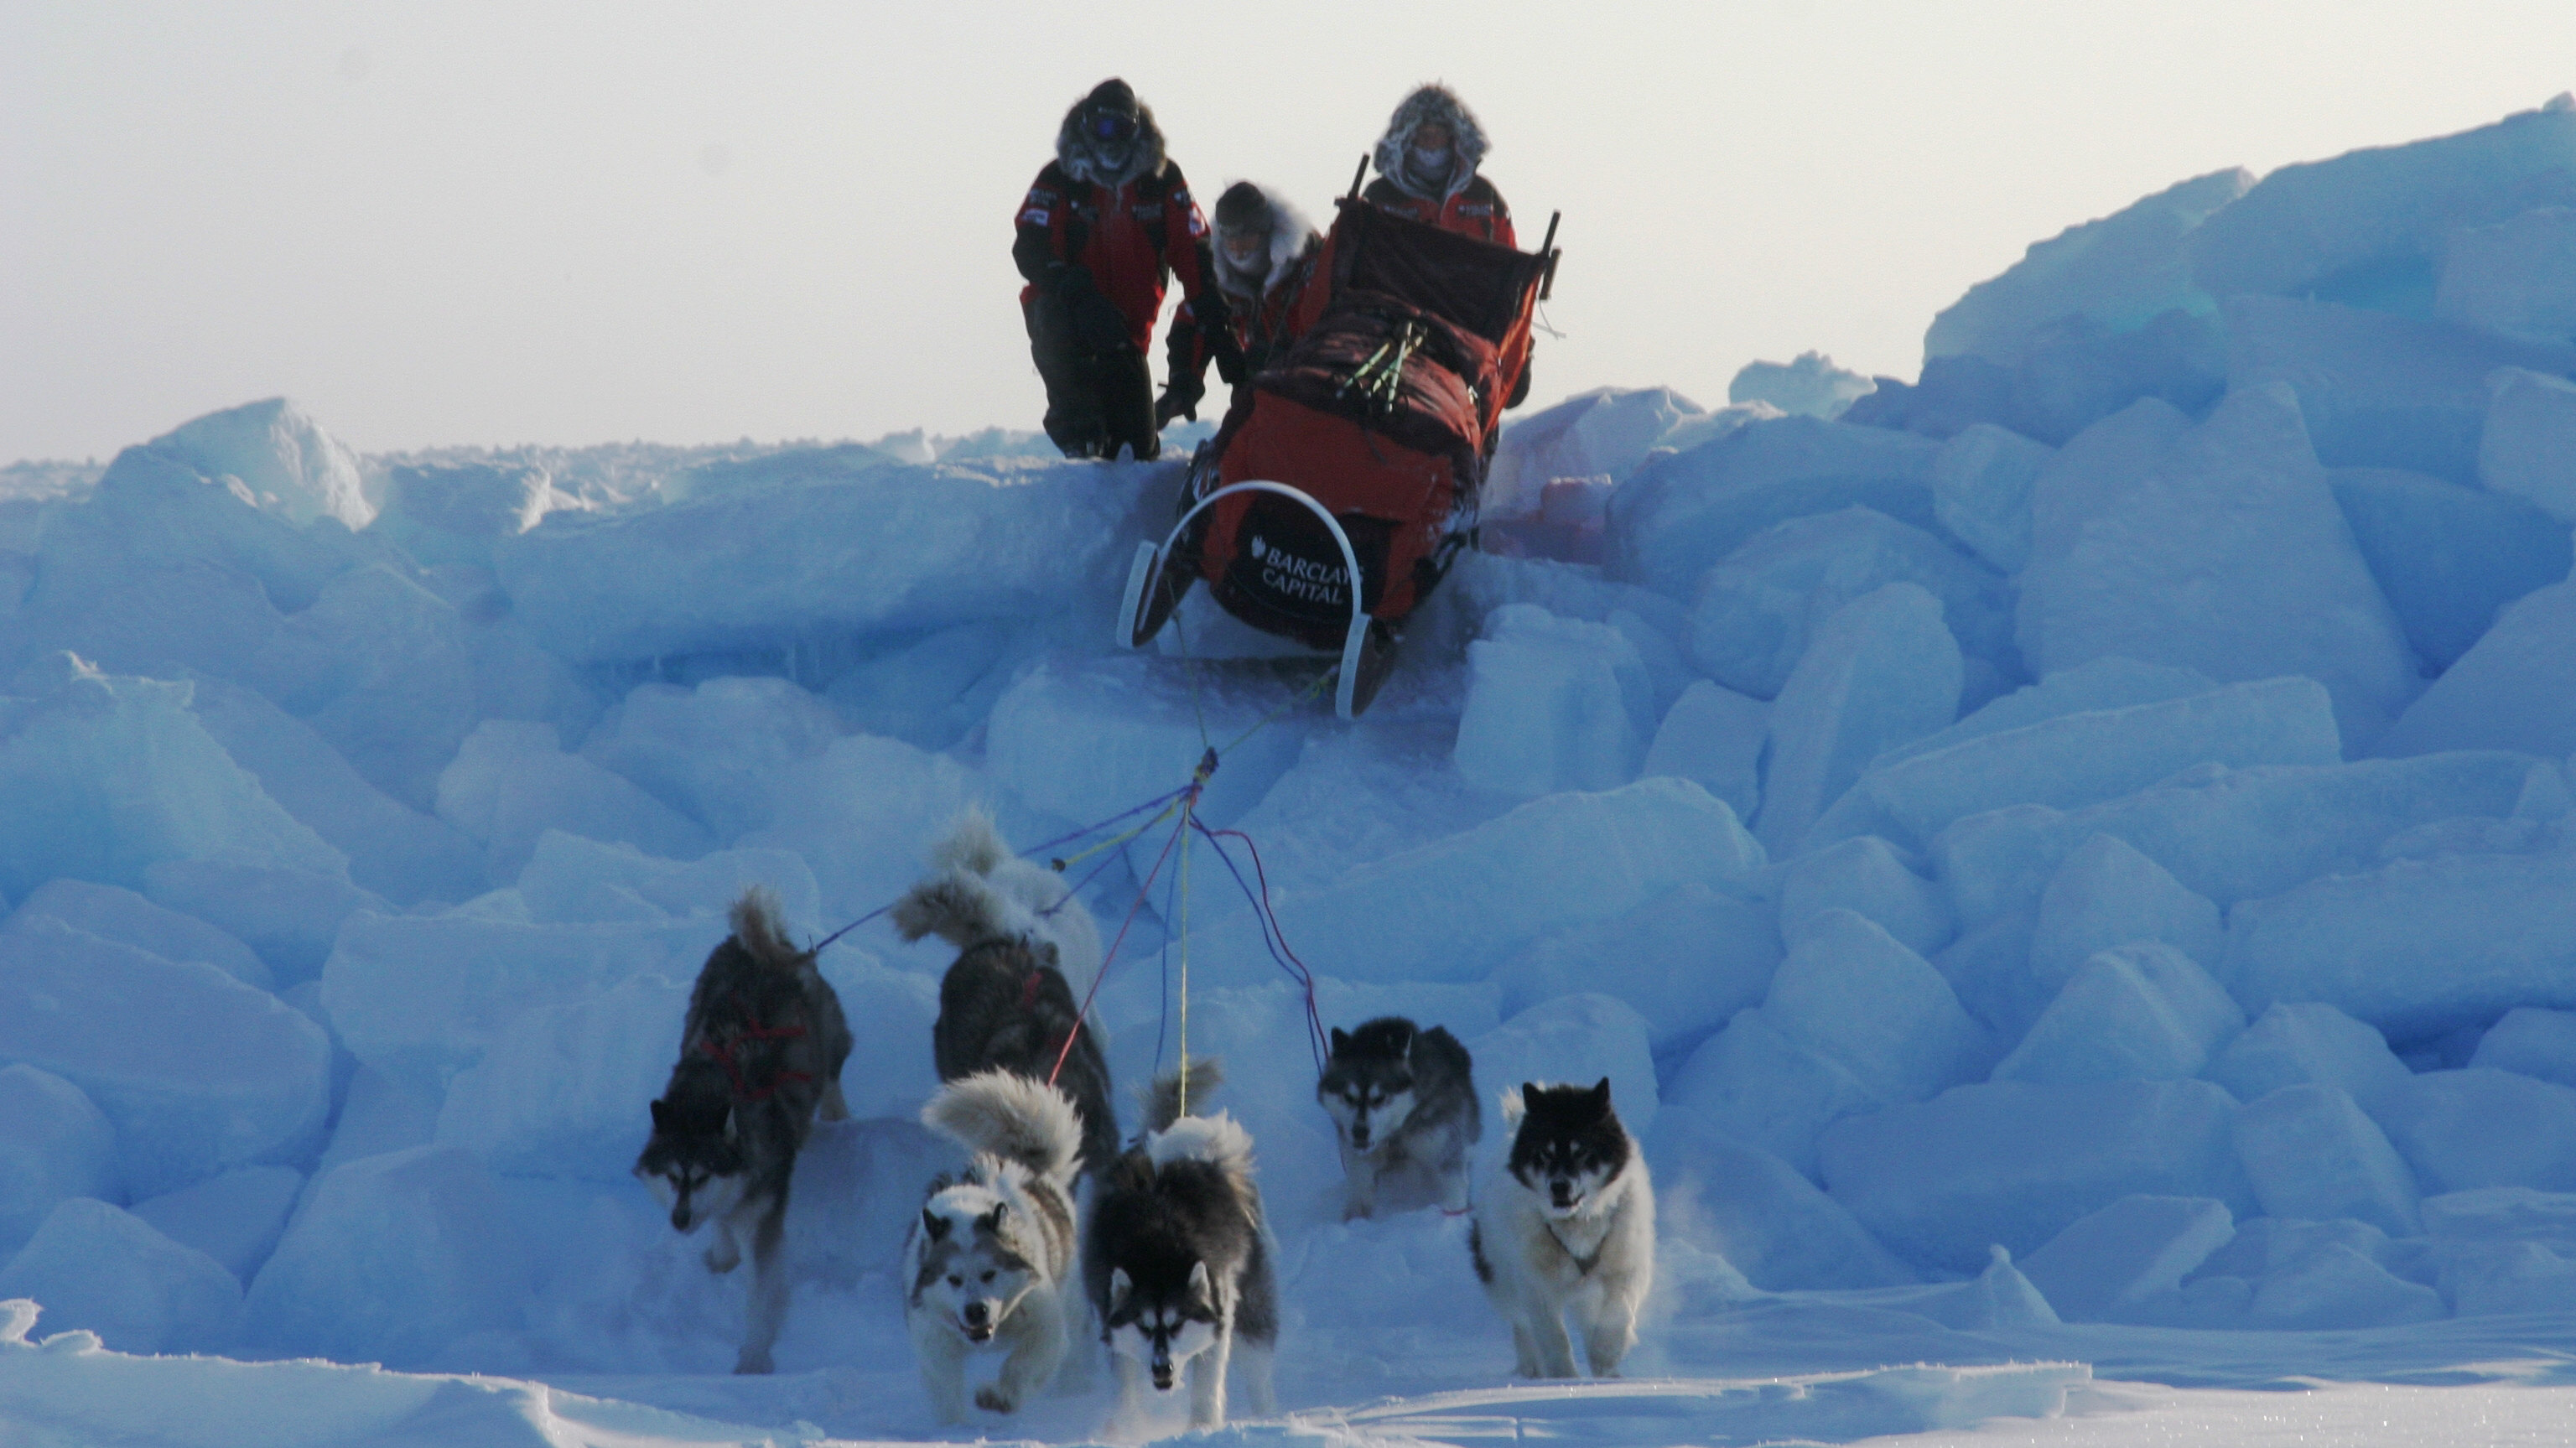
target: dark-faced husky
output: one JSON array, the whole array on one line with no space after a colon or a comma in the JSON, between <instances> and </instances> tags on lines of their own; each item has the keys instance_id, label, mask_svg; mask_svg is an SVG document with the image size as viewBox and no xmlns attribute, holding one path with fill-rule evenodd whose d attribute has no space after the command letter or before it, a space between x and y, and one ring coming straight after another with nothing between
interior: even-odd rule
<instances>
[{"instance_id":1,"label":"dark-faced husky","mask_svg":"<svg viewBox=\"0 0 2576 1448\"><path fill-rule=\"evenodd\" d=\"M1348 1032L1331 1031L1331 1054L1317 1087L1317 1097L1335 1123L1347 1185L1344 1220L1427 1205L1458 1213L1469 1206L1467 1149L1481 1137L1481 1121L1468 1051L1442 1026L1420 1031L1409 1019L1383 1016Z\"/></svg>"},{"instance_id":2,"label":"dark-faced husky","mask_svg":"<svg viewBox=\"0 0 2576 1448\"><path fill-rule=\"evenodd\" d=\"M1193 1428L1222 1426L1227 1418L1226 1376L1230 1363L1241 1363L1247 1399L1257 1415L1274 1413L1271 1367L1279 1326L1271 1246L1253 1170L1251 1138L1228 1114L1180 1116L1176 1078L1158 1080L1145 1136L1102 1177L1089 1228L1084 1272L1119 1376L1119 1421L1133 1425L1142 1415L1148 1378L1156 1394L1172 1392L1187 1371ZM1212 1089L1218 1078L1212 1062L1191 1065L1193 1092Z\"/></svg>"},{"instance_id":3,"label":"dark-faced husky","mask_svg":"<svg viewBox=\"0 0 2576 1448\"><path fill-rule=\"evenodd\" d=\"M1071 1278L1078 1241L1072 1183L1080 1165L1082 1124L1067 1096L1037 1080L995 1069L947 1084L924 1108L921 1119L974 1153L962 1177L938 1179L906 1246L907 1320L926 1390L943 1423L964 1418L964 1359L975 1351L994 1345L1008 1351L997 1384L977 1390L976 1405L1000 1413L1013 1412L1052 1377L1077 1338L1084 1305Z\"/></svg>"},{"instance_id":4,"label":"dark-faced husky","mask_svg":"<svg viewBox=\"0 0 2576 1448\"><path fill-rule=\"evenodd\" d=\"M651 1102L652 1135L633 1169L669 1210L672 1226L684 1234L708 1220L717 1228L703 1260L717 1274L736 1267L748 1236L755 1266L747 1331L735 1371L765 1374L786 1312L789 1292L779 1250L795 1160L819 1111L829 1121L847 1116L838 1077L853 1044L836 995L816 969L814 957L788 943L771 893L754 888L732 906L732 935L710 952L687 1007L680 1055L661 1099Z\"/></svg>"},{"instance_id":5,"label":"dark-faced husky","mask_svg":"<svg viewBox=\"0 0 2576 1448\"><path fill-rule=\"evenodd\" d=\"M1503 1097L1504 1119L1516 1129L1508 1159L1482 1192L1469 1240L1475 1268L1498 1309L1512 1326L1521 1376L1568 1379L1577 1375L1566 1318L1581 1332L1594 1376L1616 1377L1620 1362L1636 1341L1636 1318L1652 1282L1655 1243L1653 1187L1642 1155L1612 1108L1607 1078L1592 1087L1529 1084Z\"/></svg>"},{"instance_id":6,"label":"dark-faced husky","mask_svg":"<svg viewBox=\"0 0 2576 1448\"><path fill-rule=\"evenodd\" d=\"M1075 982L1087 986L1101 965L1098 936L1089 913L1057 873L1013 856L980 810L968 810L932 852L933 874L916 884L892 909L893 922L907 941L935 934L960 948L942 981L940 1011L934 1026L934 1064L943 1082L997 1068L1056 1085L1070 1097L1083 1120L1083 1160L1095 1175L1118 1156L1118 1136L1105 1057L1094 1029L1080 1018Z\"/></svg>"}]
</instances>

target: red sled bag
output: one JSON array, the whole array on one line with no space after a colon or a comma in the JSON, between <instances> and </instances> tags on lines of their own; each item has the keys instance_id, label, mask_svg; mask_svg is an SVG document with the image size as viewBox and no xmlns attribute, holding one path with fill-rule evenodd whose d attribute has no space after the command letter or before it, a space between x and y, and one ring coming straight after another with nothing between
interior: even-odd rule
<instances>
[{"instance_id":1,"label":"red sled bag","mask_svg":"<svg viewBox=\"0 0 2576 1448\"><path fill-rule=\"evenodd\" d=\"M1526 365L1531 315L1550 259L1451 233L1346 199L1327 244L1329 293L1291 351L1242 390L1215 439L1201 449L1182 499L1183 517L1163 549L1141 544L1122 621L1123 641L1138 647L1158 632L1190 584L1204 578L1221 607L1256 628L1343 654L1338 712L1353 717L1383 681L1400 627L1474 538L1478 500L1495 433Z\"/></svg>"}]
</instances>

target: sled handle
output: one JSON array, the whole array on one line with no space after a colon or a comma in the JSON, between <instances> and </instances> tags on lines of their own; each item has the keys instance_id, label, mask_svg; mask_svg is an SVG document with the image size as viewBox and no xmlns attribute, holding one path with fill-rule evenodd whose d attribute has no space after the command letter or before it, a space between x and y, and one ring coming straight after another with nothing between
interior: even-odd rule
<instances>
[{"instance_id":1,"label":"sled handle","mask_svg":"<svg viewBox=\"0 0 2576 1448\"><path fill-rule=\"evenodd\" d=\"M1352 617L1342 652L1341 670L1336 692L1336 714L1345 721L1355 717L1354 704L1358 662L1370 619L1361 603L1362 575L1356 551L1336 517L1312 496L1290 485L1266 480L1246 480L1216 490L1189 507L1167 535L1164 551L1176 547L1184 531L1200 513L1219 500L1237 493L1264 492L1282 496L1305 507L1322 521L1339 548L1346 565Z\"/></svg>"},{"instance_id":2,"label":"sled handle","mask_svg":"<svg viewBox=\"0 0 2576 1448\"><path fill-rule=\"evenodd\" d=\"M1552 213L1539 253L1543 261L1542 277L1539 300L1546 301L1551 297L1558 256L1553 243L1563 213L1559 210Z\"/></svg>"},{"instance_id":3,"label":"sled handle","mask_svg":"<svg viewBox=\"0 0 2576 1448\"><path fill-rule=\"evenodd\" d=\"M1370 158L1364 151L1359 161L1348 194L1348 199L1355 201L1359 198Z\"/></svg>"}]
</instances>

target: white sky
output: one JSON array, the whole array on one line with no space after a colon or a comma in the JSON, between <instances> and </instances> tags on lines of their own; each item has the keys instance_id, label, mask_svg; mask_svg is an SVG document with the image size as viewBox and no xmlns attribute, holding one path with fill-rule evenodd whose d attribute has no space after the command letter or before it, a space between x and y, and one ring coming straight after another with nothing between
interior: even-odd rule
<instances>
[{"instance_id":1,"label":"white sky","mask_svg":"<svg viewBox=\"0 0 2576 1448\"><path fill-rule=\"evenodd\" d=\"M0 0L0 458L104 456L204 412L283 392L362 451L432 445L867 437L902 428L1034 427L1042 403L1014 300L1010 219L1068 104L1112 72L1137 85L1202 197L1245 175L1282 187L1321 218L1406 88L1437 77L1462 91L1496 141L1487 166L1530 240L1562 208L1566 257L1536 368L1539 401L1603 384L1667 384L1713 406L1741 363L1819 348L1854 369L1913 377L1931 315L2041 239L2195 173L2309 159L2473 127L2576 86L2576 3L2261 3L2257 0L1837 3L1307 5L660 3Z\"/></svg>"}]
</instances>

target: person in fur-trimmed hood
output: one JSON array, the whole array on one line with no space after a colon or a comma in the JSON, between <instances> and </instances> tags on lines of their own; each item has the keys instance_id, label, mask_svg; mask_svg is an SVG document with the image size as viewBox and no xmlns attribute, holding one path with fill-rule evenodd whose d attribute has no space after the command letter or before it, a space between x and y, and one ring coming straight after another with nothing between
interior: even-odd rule
<instances>
[{"instance_id":1,"label":"person in fur-trimmed hood","mask_svg":"<svg viewBox=\"0 0 2576 1448\"><path fill-rule=\"evenodd\" d=\"M1019 209L1013 258L1028 284L1020 295L1036 364L1048 390L1045 431L1068 456L1109 458L1126 449L1139 461L1157 456L1160 423L1146 357L1168 279L1178 283L1185 297L1168 338L1174 373L1211 345L1202 334L1224 330L1224 304L1212 288L1209 231L1151 113L1122 79L1104 80L1067 112L1058 132L1055 158L1042 169Z\"/></svg>"},{"instance_id":2,"label":"person in fur-trimmed hood","mask_svg":"<svg viewBox=\"0 0 2576 1448\"><path fill-rule=\"evenodd\" d=\"M1227 381L1240 382L1282 356L1304 328L1299 304L1316 272L1324 241L1304 215L1278 194L1249 181L1237 181L1220 196L1214 208L1216 240L1212 255L1214 283L1226 302L1229 336L1241 360L1240 375L1228 375ZM1174 388L1180 386L1177 359Z\"/></svg>"},{"instance_id":3,"label":"person in fur-trimmed hood","mask_svg":"<svg viewBox=\"0 0 2576 1448\"><path fill-rule=\"evenodd\" d=\"M1478 172L1490 142L1471 110L1443 84L1426 84L1411 92L1396 109L1373 155L1378 174L1363 194L1367 201L1407 217L1505 246L1518 245L1507 205L1494 186Z\"/></svg>"}]
</instances>

